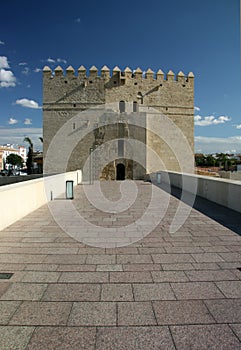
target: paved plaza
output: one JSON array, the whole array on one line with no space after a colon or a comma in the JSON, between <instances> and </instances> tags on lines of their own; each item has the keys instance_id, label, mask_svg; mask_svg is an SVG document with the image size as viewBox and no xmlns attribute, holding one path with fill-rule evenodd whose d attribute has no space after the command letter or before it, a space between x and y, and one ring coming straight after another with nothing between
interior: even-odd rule
<instances>
[{"instance_id":1,"label":"paved plaza","mask_svg":"<svg viewBox=\"0 0 241 350\"><path fill-rule=\"evenodd\" d=\"M179 204L178 191L174 191L166 208L168 193L147 182L135 182L138 193L135 201L122 212L103 212L88 201L84 193L82 184L76 187L73 203L85 221L99 228L99 235L95 236L91 245L86 244L91 237L91 230L88 225L78 228L83 234L83 241L78 241L62 230L52 216L48 206L44 206L0 232L0 272L13 273L11 279L0 279L0 350L48 350L52 349L75 350L134 350L207 350L241 350L241 270L241 238L238 234L241 230L240 214L198 198L185 223L174 233L168 233ZM120 182L106 182L101 183L103 192L113 204L121 198L120 189ZM152 209L152 214L141 227L134 225L147 210L153 194L158 192L161 200ZM102 240L102 233L111 229L129 241L128 245L122 247L117 235L110 234L109 241L113 246L103 247L107 236ZM159 213L163 217L157 226L148 233ZM68 225L71 229L71 221L68 217ZM67 202L59 199L59 204Z\"/></svg>"}]
</instances>

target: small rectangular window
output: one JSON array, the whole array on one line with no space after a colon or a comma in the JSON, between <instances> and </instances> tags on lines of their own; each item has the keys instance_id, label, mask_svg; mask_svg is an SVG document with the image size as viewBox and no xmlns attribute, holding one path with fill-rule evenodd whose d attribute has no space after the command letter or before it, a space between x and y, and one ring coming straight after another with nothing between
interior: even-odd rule
<instances>
[{"instance_id":1,"label":"small rectangular window","mask_svg":"<svg viewBox=\"0 0 241 350\"><path fill-rule=\"evenodd\" d=\"M120 113L124 113L125 111L125 101L120 101L119 103L119 107Z\"/></svg>"},{"instance_id":2,"label":"small rectangular window","mask_svg":"<svg viewBox=\"0 0 241 350\"><path fill-rule=\"evenodd\" d=\"M118 157L124 157L124 140L118 140Z\"/></svg>"}]
</instances>

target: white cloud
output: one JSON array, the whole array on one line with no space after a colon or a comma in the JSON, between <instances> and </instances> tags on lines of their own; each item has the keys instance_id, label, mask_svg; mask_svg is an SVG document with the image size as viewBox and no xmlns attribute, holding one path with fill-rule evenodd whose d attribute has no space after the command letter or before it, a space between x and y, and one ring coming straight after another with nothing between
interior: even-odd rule
<instances>
[{"instance_id":1,"label":"white cloud","mask_svg":"<svg viewBox=\"0 0 241 350\"><path fill-rule=\"evenodd\" d=\"M241 124L237 125L235 125L236 129L241 129Z\"/></svg>"},{"instance_id":2,"label":"white cloud","mask_svg":"<svg viewBox=\"0 0 241 350\"><path fill-rule=\"evenodd\" d=\"M55 60L49 57L46 61L49 63L55 63Z\"/></svg>"},{"instance_id":3,"label":"white cloud","mask_svg":"<svg viewBox=\"0 0 241 350\"><path fill-rule=\"evenodd\" d=\"M41 68L36 67L34 71L36 73L40 72L41 70Z\"/></svg>"},{"instance_id":4,"label":"white cloud","mask_svg":"<svg viewBox=\"0 0 241 350\"><path fill-rule=\"evenodd\" d=\"M28 83L27 88L31 88L31 85L29 84Z\"/></svg>"},{"instance_id":5,"label":"white cloud","mask_svg":"<svg viewBox=\"0 0 241 350\"><path fill-rule=\"evenodd\" d=\"M18 123L18 120L14 119L15 118L11 118L8 120L8 124L13 125Z\"/></svg>"},{"instance_id":6,"label":"white cloud","mask_svg":"<svg viewBox=\"0 0 241 350\"><path fill-rule=\"evenodd\" d=\"M63 63L66 64L67 62L67 60L61 58L57 58L57 62L59 63Z\"/></svg>"},{"instance_id":7,"label":"white cloud","mask_svg":"<svg viewBox=\"0 0 241 350\"><path fill-rule=\"evenodd\" d=\"M41 150L42 148L42 144L40 140L39 141L39 137L42 137L43 133L43 132L42 128L38 128L27 127L23 128L0 128L0 144L4 144L9 143L14 144L23 145L27 147L27 144L23 141L26 136L30 138L32 141L34 146L34 150Z\"/></svg>"},{"instance_id":8,"label":"white cloud","mask_svg":"<svg viewBox=\"0 0 241 350\"><path fill-rule=\"evenodd\" d=\"M24 124L27 125L32 125L32 119L28 118L27 117L24 121Z\"/></svg>"},{"instance_id":9,"label":"white cloud","mask_svg":"<svg viewBox=\"0 0 241 350\"><path fill-rule=\"evenodd\" d=\"M195 111L200 111L200 108L196 106L194 108Z\"/></svg>"},{"instance_id":10,"label":"white cloud","mask_svg":"<svg viewBox=\"0 0 241 350\"><path fill-rule=\"evenodd\" d=\"M20 61L19 66L24 66L28 64L25 62L21 62Z\"/></svg>"},{"instance_id":11,"label":"white cloud","mask_svg":"<svg viewBox=\"0 0 241 350\"><path fill-rule=\"evenodd\" d=\"M237 153L241 153L241 136L234 136L225 138L225 137L221 138L211 137L200 136L196 136L195 139L195 148L196 152L202 150L202 153L210 154L213 153L228 153L227 150L230 150L230 153L234 153L234 149Z\"/></svg>"},{"instance_id":12,"label":"white cloud","mask_svg":"<svg viewBox=\"0 0 241 350\"><path fill-rule=\"evenodd\" d=\"M0 56L0 88L3 87L14 87L16 84L16 79L12 71L8 70L10 68L7 57L5 56Z\"/></svg>"},{"instance_id":13,"label":"white cloud","mask_svg":"<svg viewBox=\"0 0 241 350\"><path fill-rule=\"evenodd\" d=\"M20 72L25 75L29 75L29 71L30 71L28 67L24 67L24 69Z\"/></svg>"},{"instance_id":14,"label":"white cloud","mask_svg":"<svg viewBox=\"0 0 241 350\"><path fill-rule=\"evenodd\" d=\"M15 100L17 101L15 103L23 107L37 109L41 109L42 107L38 105L38 103L33 100L30 100L26 98L22 98L24 99Z\"/></svg>"},{"instance_id":15,"label":"white cloud","mask_svg":"<svg viewBox=\"0 0 241 350\"><path fill-rule=\"evenodd\" d=\"M77 18L76 17L75 22L80 23L81 22L81 18Z\"/></svg>"},{"instance_id":16,"label":"white cloud","mask_svg":"<svg viewBox=\"0 0 241 350\"><path fill-rule=\"evenodd\" d=\"M8 60L6 56L0 56L0 69L6 69L10 68L8 62Z\"/></svg>"},{"instance_id":17,"label":"white cloud","mask_svg":"<svg viewBox=\"0 0 241 350\"><path fill-rule=\"evenodd\" d=\"M0 45L5 45L5 41L4 43L1 39L0 41Z\"/></svg>"},{"instance_id":18,"label":"white cloud","mask_svg":"<svg viewBox=\"0 0 241 350\"><path fill-rule=\"evenodd\" d=\"M203 117L199 115L195 115L197 116L194 116L194 122L196 126L208 126L213 125L222 124L231 120L231 118L227 116L219 116L218 118L214 118L216 117L212 115L210 116Z\"/></svg>"},{"instance_id":19,"label":"white cloud","mask_svg":"<svg viewBox=\"0 0 241 350\"><path fill-rule=\"evenodd\" d=\"M0 87L12 87L16 86L16 79L14 75L10 70L0 69Z\"/></svg>"}]
</instances>

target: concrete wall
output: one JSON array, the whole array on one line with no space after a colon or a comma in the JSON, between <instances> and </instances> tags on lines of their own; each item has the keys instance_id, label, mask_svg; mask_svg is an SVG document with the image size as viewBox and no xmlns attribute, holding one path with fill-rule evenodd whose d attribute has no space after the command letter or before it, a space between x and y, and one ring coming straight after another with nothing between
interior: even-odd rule
<instances>
[{"instance_id":1,"label":"concrete wall","mask_svg":"<svg viewBox=\"0 0 241 350\"><path fill-rule=\"evenodd\" d=\"M161 177L161 183L167 183L171 185L179 188L183 188L183 184L185 184L185 188L187 192L193 193L199 196L207 199L211 201L237 211L241 213L241 181L235 181L209 177L198 175L187 174L183 174L175 172L168 172L160 171ZM152 174L151 176L153 183L157 183L157 174Z\"/></svg>"},{"instance_id":2,"label":"concrete wall","mask_svg":"<svg viewBox=\"0 0 241 350\"><path fill-rule=\"evenodd\" d=\"M228 171L220 171L218 172L221 178L223 178L228 179L241 181L241 171L234 172Z\"/></svg>"},{"instance_id":3,"label":"concrete wall","mask_svg":"<svg viewBox=\"0 0 241 350\"><path fill-rule=\"evenodd\" d=\"M31 175L10 176L0 176L0 186L16 183L20 182L27 181L43 177L43 174L33 174Z\"/></svg>"},{"instance_id":4,"label":"concrete wall","mask_svg":"<svg viewBox=\"0 0 241 350\"><path fill-rule=\"evenodd\" d=\"M65 193L66 180L74 180L74 186L82 182L82 175L81 171L76 171L67 173L50 176L39 179L31 180L24 182L12 184L0 187L0 231L23 217L37 209L51 200Z\"/></svg>"}]
</instances>

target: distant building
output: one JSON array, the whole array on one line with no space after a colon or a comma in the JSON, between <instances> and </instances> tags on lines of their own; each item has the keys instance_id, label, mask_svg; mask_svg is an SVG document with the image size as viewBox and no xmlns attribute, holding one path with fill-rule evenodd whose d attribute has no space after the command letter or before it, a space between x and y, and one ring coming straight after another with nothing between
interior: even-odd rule
<instances>
[{"instance_id":1,"label":"distant building","mask_svg":"<svg viewBox=\"0 0 241 350\"><path fill-rule=\"evenodd\" d=\"M13 144L7 144L3 145L0 145L0 170L3 170L6 164L6 158L11 154L16 154L22 157L24 163L26 163L27 155L27 151L25 147L23 146L15 146L15 148Z\"/></svg>"}]
</instances>

